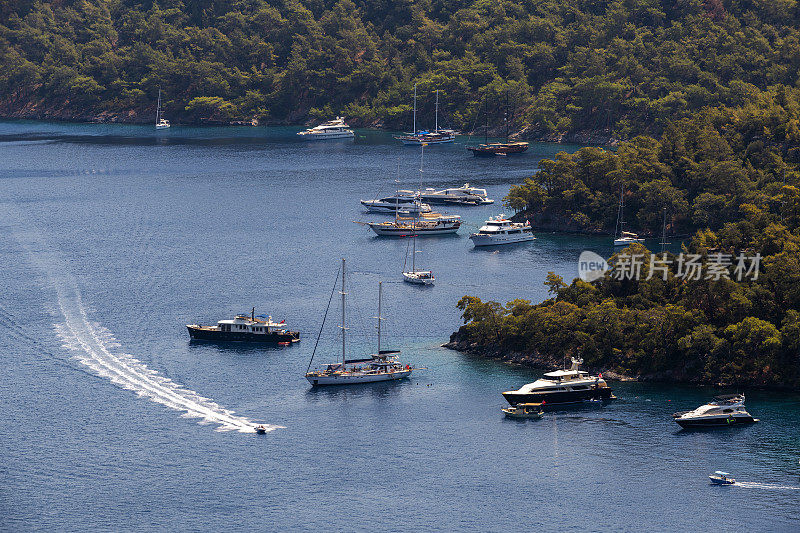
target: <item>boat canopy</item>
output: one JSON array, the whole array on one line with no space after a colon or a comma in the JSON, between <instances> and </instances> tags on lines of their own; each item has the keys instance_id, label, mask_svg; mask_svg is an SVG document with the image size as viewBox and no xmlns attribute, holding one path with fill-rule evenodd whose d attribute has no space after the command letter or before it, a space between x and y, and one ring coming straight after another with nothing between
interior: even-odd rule
<instances>
[{"instance_id":1,"label":"boat canopy","mask_svg":"<svg viewBox=\"0 0 800 533\"><path fill-rule=\"evenodd\" d=\"M375 359L372 357L368 358L358 359L351 359L345 360L345 363L349 364L362 363L367 362L371 362Z\"/></svg>"},{"instance_id":2,"label":"boat canopy","mask_svg":"<svg viewBox=\"0 0 800 533\"><path fill-rule=\"evenodd\" d=\"M716 471L715 474L721 476L725 477L730 476L730 474L726 472L720 471Z\"/></svg>"},{"instance_id":3,"label":"boat canopy","mask_svg":"<svg viewBox=\"0 0 800 533\"><path fill-rule=\"evenodd\" d=\"M559 370L543 374L545 377L560 378L570 376L574 376L585 375L589 373L585 371L571 370Z\"/></svg>"}]
</instances>

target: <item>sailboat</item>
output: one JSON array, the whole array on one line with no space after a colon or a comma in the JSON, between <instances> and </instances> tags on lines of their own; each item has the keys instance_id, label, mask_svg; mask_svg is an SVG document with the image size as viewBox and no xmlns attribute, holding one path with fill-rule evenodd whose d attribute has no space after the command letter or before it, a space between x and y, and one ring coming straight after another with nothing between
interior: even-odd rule
<instances>
[{"instance_id":1,"label":"sailboat","mask_svg":"<svg viewBox=\"0 0 800 533\"><path fill-rule=\"evenodd\" d=\"M615 232L614 246L627 246L636 243L643 243L644 239L638 237L638 234L632 232L624 231L624 182L621 188L620 200L618 210L618 214Z\"/></svg>"},{"instance_id":2,"label":"sailboat","mask_svg":"<svg viewBox=\"0 0 800 533\"><path fill-rule=\"evenodd\" d=\"M409 377L414 369L408 364L404 365L398 361L399 350L381 350L381 323L383 319L381 315L382 283L379 281L378 300L378 330L377 351L368 358L356 359L347 359L346 340L345 301L346 296L345 285L345 260L342 259L341 275L342 319L340 328L342 332L342 349L341 362L331 363L317 370L310 371L316 349L312 355L305 377L312 386L343 385L395 380L403 379Z\"/></svg>"},{"instance_id":3,"label":"sailboat","mask_svg":"<svg viewBox=\"0 0 800 533\"><path fill-rule=\"evenodd\" d=\"M159 86L159 91L156 117L155 126L156 129L165 129L170 127L169 121L165 119L161 116L161 89Z\"/></svg>"},{"instance_id":4,"label":"sailboat","mask_svg":"<svg viewBox=\"0 0 800 533\"><path fill-rule=\"evenodd\" d=\"M404 145L437 144L449 143L454 141L456 132L451 129L438 129L439 90L436 90L435 111L435 129L432 131L423 130L417 131L416 127L417 95L417 86L415 83L414 90L413 121L413 132L394 137L401 141Z\"/></svg>"},{"instance_id":5,"label":"sailboat","mask_svg":"<svg viewBox=\"0 0 800 533\"><path fill-rule=\"evenodd\" d=\"M471 151L475 157L490 157L521 153L526 151L529 147L529 143L524 141L510 141L509 136L509 129L510 127L508 115L509 111L508 92L506 95L506 109L504 118L506 129L505 143L488 143L488 114L486 96L484 99L484 111L486 118L486 122L484 128L484 143L476 146L467 147L467 150Z\"/></svg>"},{"instance_id":6,"label":"sailboat","mask_svg":"<svg viewBox=\"0 0 800 533\"><path fill-rule=\"evenodd\" d=\"M412 227L412 240L413 244L412 259L412 267L410 271L405 270L405 265L402 273L404 281L415 284L426 285L432 285L435 280L433 273L429 270L416 270L416 252L417 225L419 222L419 212L414 219ZM424 148L427 144L422 142L421 147L420 174L420 189L421 189L424 155ZM406 263L407 265L407 256Z\"/></svg>"}]
</instances>

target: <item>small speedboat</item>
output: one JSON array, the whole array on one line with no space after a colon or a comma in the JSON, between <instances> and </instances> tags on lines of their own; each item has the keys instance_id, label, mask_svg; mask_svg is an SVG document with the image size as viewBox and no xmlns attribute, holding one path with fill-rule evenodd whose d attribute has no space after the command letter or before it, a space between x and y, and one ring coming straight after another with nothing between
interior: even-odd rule
<instances>
[{"instance_id":1,"label":"small speedboat","mask_svg":"<svg viewBox=\"0 0 800 533\"><path fill-rule=\"evenodd\" d=\"M257 434L266 434L267 430L267 428L263 425L259 425L255 427L255 430Z\"/></svg>"},{"instance_id":2,"label":"small speedboat","mask_svg":"<svg viewBox=\"0 0 800 533\"><path fill-rule=\"evenodd\" d=\"M521 403L514 406L510 406L502 409L506 417L520 419L539 419L543 417L542 403Z\"/></svg>"},{"instance_id":3,"label":"small speedboat","mask_svg":"<svg viewBox=\"0 0 800 533\"><path fill-rule=\"evenodd\" d=\"M737 481L728 473L720 471L716 471L715 473L708 476L712 484L719 485L734 485Z\"/></svg>"}]
</instances>

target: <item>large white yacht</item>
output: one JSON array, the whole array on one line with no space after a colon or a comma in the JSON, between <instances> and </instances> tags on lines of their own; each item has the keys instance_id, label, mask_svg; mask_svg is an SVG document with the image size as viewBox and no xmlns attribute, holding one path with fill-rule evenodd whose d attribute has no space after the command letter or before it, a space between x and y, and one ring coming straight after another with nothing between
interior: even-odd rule
<instances>
[{"instance_id":1,"label":"large white yacht","mask_svg":"<svg viewBox=\"0 0 800 533\"><path fill-rule=\"evenodd\" d=\"M673 418L682 428L728 426L737 424L758 422L744 408L745 395L741 394L729 394L715 397L713 401L699 407L694 410L674 413Z\"/></svg>"},{"instance_id":2,"label":"large white yacht","mask_svg":"<svg viewBox=\"0 0 800 533\"><path fill-rule=\"evenodd\" d=\"M342 117L338 117L331 121L325 122L317 126L299 132L296 134L305 140L320 140L329 139L354 138L354 131L347 125Z\"/></svg>"},{"instance_id":3,"label":"large white yacht","mask_svg":"<svg viewBox=\"0 0 800 533\"><path fill-rule=\"evenodd\" d=\"M462 187L449 188L438 191L432 188L428 188L420 192L420 199L425 202L432 204L448 204L471 205L483 205L495 203L493 199L489 199L487 195L486 189L471 187L469 183L465 183Z\"/></svg>"},{"instance_id":4,"label":"large white yacht","mask_svg":"<svg viewBox=\"0 0 800 533\"><path fill-rule=\"evenodd\" d=\"M381 324L382 320L381 311L382 284L379 282L378 311L378 339L376 353L367 358L355 359L347 359L346 342L345 301L345 259L342 263L341 293L342 313L341 331L342 337L342 353L340 362L330 363L319 369L306 372L305 377L312 386L345 385L404 379L410 376L413 370L412 365L400 363L397 357L398 350L381 350ZM309 364L309 370L313 361L314 353L312 353L312 360Z\"/></svg>"},{"instance_id":5,"label":"large white yacht","mask_svg":"<svg viewBox=\"0 0 800 533\"><path fill-rule=\"evenodd\" d=\"M372 200L360 200L361 203L369 212L390 214L399 213L407 214L428 213L432 210L429 204L421 202L418 196L414 191L406 190L398 190L395 195Z\"/></svg>"},{"instance_id":6,"label":"large white yacht","mask_svg":"<svg viewBox=\"0 0 800 533\"><path fill-rule=\"evenodd\" d=\"M506 216L501 214L486 221L477 233L470 234L470 238L475 246L490 246L530 241L535 239L531 227L529 223L516 223L504 217Z\"/></svg>"},{"instance_id":7,"label":"large white yacht","mask_svg":"<svg viewBox=\"0 0 800 533\"><path fill-rule=\"evenodd\" d=\"M540 403L545 405L578 403L582 403L586 400L598 399L604 401L615 399L610 388L600 375L592 376L587 372L579 370L579 365L583 363L582 359L573 357L571 369L545 373L543 378L523 386L517 390L502 392L504 397L512 406L521 403Z\"/></svg>"}]
</instances>

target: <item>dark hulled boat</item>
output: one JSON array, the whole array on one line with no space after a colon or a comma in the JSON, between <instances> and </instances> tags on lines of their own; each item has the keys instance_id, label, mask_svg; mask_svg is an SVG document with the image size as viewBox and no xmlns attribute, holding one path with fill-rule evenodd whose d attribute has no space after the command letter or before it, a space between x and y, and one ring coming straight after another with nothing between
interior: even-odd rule
<instances>
[{"instance_id":1,"label":"dark hulled boat","mask_svg":"<svg viewBox=\"0 0 800 533\"><path fill-rule=\"evenodd\" d=\"M467 150L471 151L475 157L493 157L499 155L503 155L516 154L524 152L528 149L530 143L522 141L510 141L512 142L500 143L486 143L471 147L467 147Z\"/></svg>"},{"instance_id":2,"label":"dark hulled boat","mask_svg":"<svg viewBox=\"0 0 800 533\"><path fill-rule=\"evenodd\" d=\"M237 315L233 320L219 320L216 326L203 326L195 324L186 325L192 340L219 342L243 342L288 345L300 341L299 332L287 330L283 321L279 323L272 322L272 317L254 316L254 310L251 316L243 315Z\"/></svg>"},{"instance_id":3,"label":"dark hulled boat","mask_svg":"<svg viewBox=\"0 0 800 533\"><path fill-rule=\"evenodd\" d=\"M612 390L601 376L592 376L587 372L578 369L583 359L572 358L572 367L568 370L560 370L544 374L544 377L532 383L524 385L518 390L502 392L504 398L512 405L523 403L541 403L545 405L572 404L592 400L610 401L617 398L612 394Z\"/></svg>"}]
</instances>

